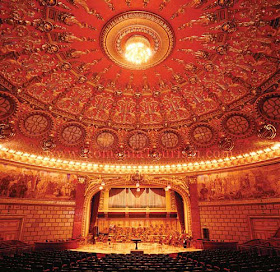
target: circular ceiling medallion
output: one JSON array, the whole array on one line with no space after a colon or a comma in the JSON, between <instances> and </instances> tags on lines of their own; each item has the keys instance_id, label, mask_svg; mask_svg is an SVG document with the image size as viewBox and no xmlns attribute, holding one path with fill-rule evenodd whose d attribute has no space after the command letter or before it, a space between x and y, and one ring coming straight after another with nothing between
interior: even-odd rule
<instances>
[{"instance_id":1,"label":"circular ceiling medallion","mask_svg":"<svg viewBox=\"0 0 280 272\"><path fill-rule=\"evenodd\" d=\"M222 126L226 133L234 137L241 138L247 137L247 136L251 135L252 132L254 127L253 123L250 119L249 117L244 114L240 113L230 113L223 118L222 122Z\"/></svg>"},{"instance_id":2,"label":"circular ceiling medallion","mask_svg":"<svg viewBox=\"0 0 280 272\"><path fill-rule=\"evenodd\" d=\"M72 123L68 123L62 126L61 130L60 131L60 140L64 145L71 146L77 145L81 143L84 139L86 136L86 131L84 127L81 124L73 122Z\"/></svg>"},{"instance_id":3,"label":"circular ceiling medallion","mask_svg":"<svg viewBox=\"0 0 280 272\"><path fill-rule=\"evenodd\" d=\"M133 131L128 137L127 143L130 148L135 151L139 151L144 149L145 148L149 145L149 139L147 135L143 132L141 131Z\"/></svg>"},{"instance_id":4,"label":"circular ceiling medallion","mask_svg":"<svg viewBox=\"0 0 280 272\"><path fill-rule=\"evenodd\" d=\"M133 70L142 70L150 68L162 62L171 52L173 48L175 40L174 33L169 23L161 17L153 13L144 11L129 11L117 15L107 22L103 28L100 35L100 43L106 55L115 63L122 67ZM145 58L147 52L151 52L149 58Z\"/></svg>"},{"instance_id":5,"label":"circular ceiling medallion","mask_svg":"<svg viewBox=\"0 0 280 272\"><path fill-rule=\"evenodd\" d=\"M202 123L198 124L196 124L191 127L189 132L189 136L191 140L196 146L201 147L207 147L213 145L216 139L214 130L210 125Z\"/></svg>"},{"instance_id":6,"label":"circular ceiling medallion","mask_svg":"<svg viewBox=\"0 0 280 272\"><path fill-rule=\"evenodd\" d=\"M16 98L7 93L1 92L0 95L0 120L4 120L10 117L16 112L18 104Z\"/></svg>"},{"instance_id":7,"label":"circular ceiling medallion","mask_svg":"<svg viewBox=\"0 0 280 272\"><path fill-rule=\"evenodd\" d=\"M178 147L181 143L181 139L180 135L176 132L171 130L166 130L162 132L160 136L160 143L164 148L169 149L174 149Z\"/></svg>"},{"instance_id":8,"label":"circular ceiling medallion","mask_svg":"<svg viewBox=\"0 0 280 272\"><path fill-rule=\"evenodd\" d=\"M259 98L256 103L257 107L257 109L260 115L267 120L279 123L280 121L280 93L278 92L274 92L272 93L268 93Z\"/></svg>"},{"instance_id":9,"label":"circular ceiling medallion","mask_svg":"<svg viewBox=\"0 0 280 272\"><path fill-rule=\"evenodd\" d=\"M117 146L118 140L118 139L117 135L113 131L105 129L106 130L102 130L97 133L95 139L97 145L102 149L110 149L116 146Z\"/></svg>"},{"instance_id":10,"label":"circular ceiling medallion","mask_svg":"<svg viewBox=\"0 0 280 272\"><path fill-rule=\"evenodd\" d=\"M49 115L44 112L40 111L36 111L28 114L23 118L20 121L20 128L22 132L23 133L28 136L33 137L38 137L43 135L50 131L52 129L53 123L52 119Z\"/></svg>"}]
</instances>

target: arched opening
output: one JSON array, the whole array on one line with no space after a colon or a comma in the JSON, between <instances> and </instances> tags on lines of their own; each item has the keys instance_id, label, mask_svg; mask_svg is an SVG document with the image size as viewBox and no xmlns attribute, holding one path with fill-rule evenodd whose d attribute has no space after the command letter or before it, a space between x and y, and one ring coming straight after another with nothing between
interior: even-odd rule
<instances>
[{"instance_id":1,"label":"arched opening","mask_svg":"<svg viewBox=\"0 0 280 272\"><path fill-rule=\"evenodd\" d=\"M137 199L135 184L123 186L123 182L116 181L106 182L106 187L101 192L97 183L93 182L89 185L85 193L85 199L83 208L82 229L82 236L86 237L94 232L96 226L100 232L106 231L112 225L117 225L125 227L148 227L155 224L165 224L165 222L176 228L180 232L192 235L191 220L191 212L190 201L188 191L177 183L170 182L171 190L165 191L166 181L157 180L153 182L143 183L138 195L148 194L145 197L151 193L154 197L156 202L160 200L155 195L160 195L164 192L165 205L161 208L157 207L153 208L149 206L142 207L141 197ZM120 199L123 197L129 197L137 202L133 208L129 202L115 202L114 196ZM98 197L98 209L96 205ZM117 207L114 203L118 203Z\"/></svg>"}]
</instances>

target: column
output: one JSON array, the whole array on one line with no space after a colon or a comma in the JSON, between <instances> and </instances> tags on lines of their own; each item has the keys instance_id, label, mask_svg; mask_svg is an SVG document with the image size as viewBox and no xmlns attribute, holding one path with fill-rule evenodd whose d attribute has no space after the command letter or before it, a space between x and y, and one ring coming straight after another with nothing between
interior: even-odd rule
<instances>
[{"instance_id":1,"label":"column","mask_svg":"<svg viewBox=\"0 0 280 272\"><path fill-rule=\"evenodd\" d=\"M85 197L85 193L86 183L84 182L82 183L77 183L76 190L76 203L75 210L74 221L72 237L74 239L80 236L81 235L82 227L83 208L84 204Z\"/></svg>"},{"instance_id":2,"label":"column","mask_svg":"<svg viewBox=\"0 0 280 272\"><path fill-rule=\"evenodd\" d=\"M193 239L201 239L201 230L200 215L198 198L197 185L197 176L192 176L194 177L188 177L188 181L190 197L191 215L192 229L192 233Z\"/></svg>"},{"instance_id":3,"label":"column","mask_svg":"<svg viewBox=\"0 0 280 272\"><path fill-rule=\"evenodd\" d=\"M104 207L103 205L104 212L108 212L109 208L109 190L107 187L104 191Z\"/></svg>"},{"instance_id":4,"label":"column","mask_svg":"<svg viewBox=\"0 0 280 272\"><path fill-rule=\"evenodd\" d=\"M166 204L166 209L167 213L170 213L171 211L171 197L170 190L166 191L165 190Z\"/></svg>"}]
</instances>

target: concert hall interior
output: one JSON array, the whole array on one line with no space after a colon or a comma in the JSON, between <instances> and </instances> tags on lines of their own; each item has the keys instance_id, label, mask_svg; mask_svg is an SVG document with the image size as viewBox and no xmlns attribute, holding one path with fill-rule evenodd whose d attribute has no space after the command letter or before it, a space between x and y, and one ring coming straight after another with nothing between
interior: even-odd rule
<instances>
[{"instance_id":1,"label":"concert hall interior","mask_svg":"<svg viewBox=\"0 0 280 272\"><path fill-rule=\"evenodd\" d=\"M0 241L0 271L33 271L37 272L68 271L237 271L280 271L280 98L280 72L279 68L280 44L280 0L0 0Z\"/></svg>"}]
</instances>

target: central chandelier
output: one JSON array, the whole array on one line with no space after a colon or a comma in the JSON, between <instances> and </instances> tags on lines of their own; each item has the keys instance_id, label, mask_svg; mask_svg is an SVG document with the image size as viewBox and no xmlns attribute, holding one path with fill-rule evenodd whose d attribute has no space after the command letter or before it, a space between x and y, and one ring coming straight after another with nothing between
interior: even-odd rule
<instances>
[{"instance_id":1,"label":"central chandelier","mask_svg":"<svg viewBox=\"0 0 280 272\"><path fill-rule=\"evenodd\" d=\"M152 54L151 46L149 40L143 36L137 35L133 35L135 36L132 36L126 41L125 46L125 50L124 55L125 59L131 63L138 65L140 65L147 62L151 58Z\"/></svg>"}]
</instances>

